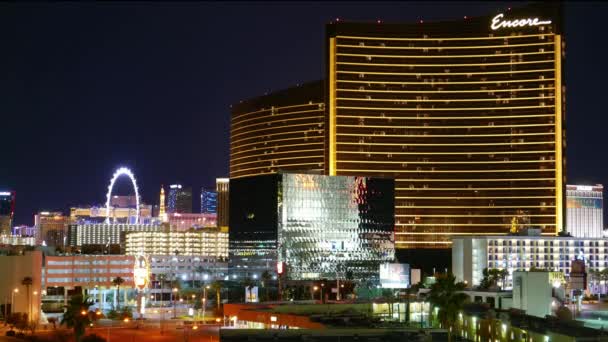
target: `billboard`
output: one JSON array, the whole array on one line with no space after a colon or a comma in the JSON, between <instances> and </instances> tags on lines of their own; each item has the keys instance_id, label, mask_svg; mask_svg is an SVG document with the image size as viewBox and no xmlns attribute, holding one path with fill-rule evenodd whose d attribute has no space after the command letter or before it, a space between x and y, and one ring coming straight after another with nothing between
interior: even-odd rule
<instances>
[{"instance_id":1,"label":"billboard","mask_svg":"<svg viewBox=\"0 0 608 342\"><path fill-rule=\"evenodd\" d=\"M584 208L597 209L601 209L603 208L602 199L600 198L594 198L571 197L567 198L567 208Z\"/></svg>"},{"instance_id":2,"label":"billboard","mask_svg":"<svg viewBox=\"0 0 608 342\"><path fill-rule=\"evenodd\" d=\"M383 288L408 288L410 285L410 268L409 264L393 263L385 263L380 265L380 283Z\"/></svg>"}]
</instances>

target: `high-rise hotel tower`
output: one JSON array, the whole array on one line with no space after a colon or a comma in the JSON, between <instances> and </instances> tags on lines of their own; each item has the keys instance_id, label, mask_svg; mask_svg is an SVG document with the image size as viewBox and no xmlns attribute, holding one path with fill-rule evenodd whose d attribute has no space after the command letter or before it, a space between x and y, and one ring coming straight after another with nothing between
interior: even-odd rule
<instances>
[{"instance_id":1,"label":"high-rise hotel tower","mask_svg":"<svg viewBox=\"0 0 608 342\"><path fill-rule=\"evenodd\" d=\"M514 227L532 226L541 228L544 234L555 234L564 228L565 117L563 71L564 45L559 4L541 4L510 10L498 11L486 17L466 18L448 22L400 24L334 22L327 26L327 70L325 86L301 86L282 92L280 96L264 96L233 107L231 134L231 178L296 169L323 170L324 174L387 177L395 178L395 239L397 248L448 248L453 236L506 234Z\"/></svg>"}]
</instances>

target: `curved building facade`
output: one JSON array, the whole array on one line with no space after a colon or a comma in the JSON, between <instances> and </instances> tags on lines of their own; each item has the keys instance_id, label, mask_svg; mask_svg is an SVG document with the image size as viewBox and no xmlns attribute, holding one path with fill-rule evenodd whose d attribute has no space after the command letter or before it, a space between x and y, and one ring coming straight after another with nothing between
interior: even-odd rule
<instances>
[{"instance_id":1,"label":"curved building facade","mask_svg":"<svg viewBox=\"0 0 608 342\"><path fill-rule=\"evenodd\" d=\"M395 216L397 248L449 247L452 237L466 235L505 234L524 225L540 227L545 234L556 234L563 226L564 115L562 89L563 38L561 34L559 7L550 5L542 7L529 7L479 18L464 19L457 22L419 23L410 25L338 23L328 25L328 124L329 158L326 171L331 175L380 175L394 177L396 181Z\"/></svg>"},{"instance_id":2,"label":"curved building facade","mask_svg":"<svg viewBox=\"0 0 608 342\"><path fill-rule=\"evenodd\" d=\"M331 175L395 178L395 239L397 248L449 248L453 237L472 235L501 235L526 227L539 227L546 235L558 233L564 227L565 187L565 110L563 72L564 44L559 4L545 3L495 13L487 17L467 18L448 22L401 24L336 22L327 25L326 47L327 59L325 85L309 84L306 92L294 88L234 106L231 127L231 178L289 170L315 170Z\"/></svg>"},{"instance_id":3,"label":"curved building facade","mask_svg":"<svg viewBox=\"0 0 608 342\"><path fill-rule=\"evenodd\" d=\"M297 171L315 171L321 173L324 169L325 134L324 129L325 114L324 91L324 82L318 81L305 84L246 101L233 106L232 111L230 137L230 179L263 174L271 174L282 170Z\"/></svg>"}]
</instances>

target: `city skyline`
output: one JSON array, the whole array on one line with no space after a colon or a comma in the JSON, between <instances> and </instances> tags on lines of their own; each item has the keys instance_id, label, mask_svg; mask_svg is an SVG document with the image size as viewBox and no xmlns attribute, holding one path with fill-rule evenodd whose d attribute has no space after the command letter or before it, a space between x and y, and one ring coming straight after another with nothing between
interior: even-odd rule
<instances>
[{"instance_id":1,"label":"city skyline","mask_svg":"<svg viewBox=\"0 0 608 342\"><path fill-rule=\"evenodd\" d=\"M461 15L482 16L525 3L505 3L430 4L415 3L344 6L340 4L284 5L263 6L247 5L192 4L168 8L172 25L155 25L167 8L163 6L112 5L44 6L4 4L5 22L16 35L8 41L10 53L1 58L8 77L0 82L9 100L3 112L8 113L8 151L4 160L8 167L0 168L0 188L16 191L15 225L30 224L36 211L62 209L85 203L102 203L107 180L116 166L129 166L139 178L143 202L157 204L159 185L178 180L196 189L211 185L214 178L228 176L228 145L230 105L263 93L293 86L302 81L322 78L324 59L322 38L326 23L338 17L355 21L412 22L421 19L429 21L458 19ZM608 183L602 162L595 161L595 147L601 146L601 115L598 97L593 97L603 70L593 70L591 81L585 76L605 47L589 45L585 39L600 21L592 19L603 11L588 11L590 5L565 3L566 56L567 166L567 182L571 184ZM223 28L234 20L257 28L249 33L237 28ZM266 54L263 49L274 45L281 40L282 53ZM102 44L86 37L86 33L102 39ZM43 43L53 32L55 44ZM208 48L215 45L222 46L222 54ZM286 26L279 32L269 30L276 25ZM55 25L46 32L40 30L51 22ZM79 25L83 30L71 31L71 25ZM140 13L135 20L130 16L135 10ZM232 55L245 53L243 60ZM37 72L47 76L36 80ZM105 27L108 22L116 23L113 27ZM275 75L267 80L262 74ZM260 39L253 42L249 34ZM144 32L150 35L140 40Z\"/></svg>"}]
</instances>

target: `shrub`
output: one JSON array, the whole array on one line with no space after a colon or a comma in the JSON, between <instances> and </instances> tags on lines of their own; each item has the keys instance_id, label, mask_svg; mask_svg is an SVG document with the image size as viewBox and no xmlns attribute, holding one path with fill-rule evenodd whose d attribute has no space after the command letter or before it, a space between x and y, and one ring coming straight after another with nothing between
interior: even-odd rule
<instances>
[{"instance_id":1,"label":"shrub","mask_svg":"<svg viewBox=\"0 0 608 342\"><path fill-rule=\"evenodd\" d=\"M119 319L119 314L116 310L112 309L113 310L108 311L107 315L105 316L109 319L114 320Z\"/></svg>"}]
</instances>

